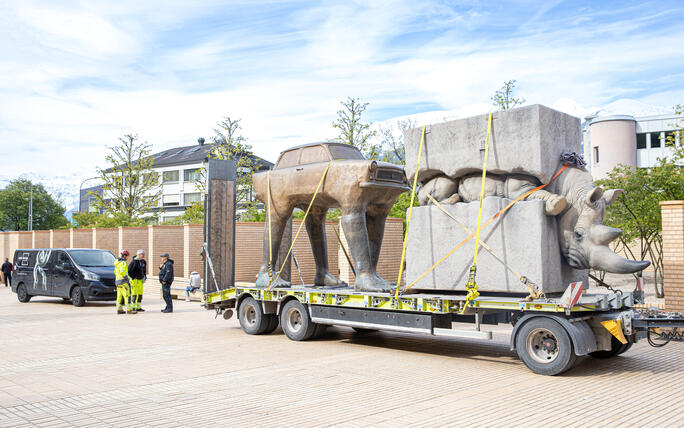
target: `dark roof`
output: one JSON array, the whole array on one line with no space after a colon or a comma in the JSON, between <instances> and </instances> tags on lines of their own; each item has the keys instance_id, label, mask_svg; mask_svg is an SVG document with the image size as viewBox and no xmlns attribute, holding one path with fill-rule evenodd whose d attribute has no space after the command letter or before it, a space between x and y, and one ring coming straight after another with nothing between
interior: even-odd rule
<instances>
[{"instance_id":1,"label":"dark roof","mask_svg":"<svg viewBox=\"0 0 684 428\"><path fill-rule=\"evenodd\" d=\"M151 155L154 161L152 168L199 163L204 162L213 146L213 143L206 143L202 145L196 144L190 146L178 147L170 149ZM258 165L256 169L259 170L271 169L274 164L260 157L252 155ZM108 173L116 168L110 168L105 171Z\"/></svg>"},{"instance_id":2,"label":"dark roof","mask_svg":"<svg viewBox=\"0 0 684 428\"><path fill-rule=\"evenodd\" d=\"M154 160L153 167L162 167L187 164L198 163L203 162L207 157L213 146L210 142L202 145L197 144L189 146L178 147L160 152L152 155ZM273 163L254 155L252 156L258 164L257 170L273 168Z\"/></svg>"}]
</instances>

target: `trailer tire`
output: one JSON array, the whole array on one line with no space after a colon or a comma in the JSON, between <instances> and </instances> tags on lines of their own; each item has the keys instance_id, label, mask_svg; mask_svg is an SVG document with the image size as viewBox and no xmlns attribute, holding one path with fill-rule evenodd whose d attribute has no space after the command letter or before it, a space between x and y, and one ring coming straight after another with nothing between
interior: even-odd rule
<instances>
[{"instance_id":1,"label":"trailer tire","mask_svg":"<svg viewBox=\"0 0 684 428\"><path fill-rule=\"evenodd\" d=\"M245 333L253 335L263 334L270 325L269 321L263 312L261 305L257 300L250 296L243 299L240 303L238 310L238 316L241 327Z\"/></svg>"},{"instance_id":2,"label":"trailer tire","mask_svg":"<svg viewBox=\"0 0 684 428\"><path fill-rule=\"evenodd\" d=\"M264 315L268 320L268 325L266 329L263 333L264 334L270 334L274 332L277 328L279 325L279 319L278 315L274 314L266 314Z\"/></svg>"},{"instance_id":3,"label":"trailer tire","mask_svg":"<svg viewBox=\"0 0 684 428\"><path fill-rule=\"evenodd\" d=\"M525 365L534 373L553 376L564 372L573 367L577 357L574 351L572 342L568 333L561 324L552 319L544 317L530 319L521 326L516 339L516 348L518 355Z\"/></svg>"},{"instance_id":4,"label":"trailer tire","mask_svg":"<svg viewBox=\"0 0 684 428\"><path fill-rule=\"evenodd\" d=\"M599 359L605 359L614 357L623 353L630 349L633 343L632 341L628 339L628 343L626 344L621 343L618 339L613 336L611 338L611 350L606 350L596 351L589 354L591 357Z\"/></svg>"},{"instance_id":5,"label":"trailer tire","mask_svg":"<svg viewBox=\"0 0 684 428\"><path fill-rule=\"evenodd\" d=\"M310 339L316 331L316 325L311 319L308 309L301 303L297 300L289 300L284 306L281 312L280 324L287 337L295 341L302 341Z\"/></svg>"}]
</instances>

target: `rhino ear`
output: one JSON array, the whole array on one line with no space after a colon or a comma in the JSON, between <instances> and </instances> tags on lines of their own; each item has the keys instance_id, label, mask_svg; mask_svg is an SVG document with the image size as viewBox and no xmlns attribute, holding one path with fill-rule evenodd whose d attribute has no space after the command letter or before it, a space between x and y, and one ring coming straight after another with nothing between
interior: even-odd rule
<instances>
[{"instance_id":1,"label":"rhino ear","mask_svg":"<svg viewBox=\"0 0 684 428\"><path fill-rule=\"evenodd\" d=\"M603 197L606 202L606 206L608 206L612 204L620 195L623 191L623 189L609 189L604 192Z\"/></svg>"},{"instance_id":2,"label":"rhino ear","mask_svg":"<svg viewBox=\"0 0 684 428\"><path fill-rule=\"evenodd\" d=\"M596 187L593 189L587 194L586 199L585 201L587 205L592 206L593 206L600 200L603 195L603 189L600 187Z\"/></svg>"}]
</instances>

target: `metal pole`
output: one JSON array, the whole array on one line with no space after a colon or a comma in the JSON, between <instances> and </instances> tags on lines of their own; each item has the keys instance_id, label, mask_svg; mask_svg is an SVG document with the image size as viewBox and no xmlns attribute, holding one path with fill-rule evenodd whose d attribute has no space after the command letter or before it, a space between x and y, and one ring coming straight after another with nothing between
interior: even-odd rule
<instances>
[{"instance_id":1,"label":"metal pole","mask_svg":"<svg viewBox=\"0 0 684 428\"><path fill-rule=\"evenodd\" d=\"M30 193L29 209L28 214L28 231L32 231L32 227L33 217L32 213L33 197L32 184L31 182Z\"/></svg>"}]
</instances>

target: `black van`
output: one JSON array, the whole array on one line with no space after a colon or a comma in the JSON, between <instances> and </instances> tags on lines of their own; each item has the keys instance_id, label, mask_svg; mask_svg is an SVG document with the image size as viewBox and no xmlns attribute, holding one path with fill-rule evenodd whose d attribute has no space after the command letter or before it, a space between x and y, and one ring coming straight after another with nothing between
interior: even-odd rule
<instances>
[{"instance_id":1,"label":"black van","mask_svg":"<svg viewBox=\"0 0 684 428\"><path fill-rule=\"evenodd\" d=\"M16 293L20 302L28 302L32 296L50 296L61 297L66 300L71 299L75 306L83 306L87 300L107 301L116 299L114 264L116 260L114 256L110 251L97 249L60 249L19 249L14 252L14 271L12 275L12 290Z\"/></svg>"}]
</instances>

